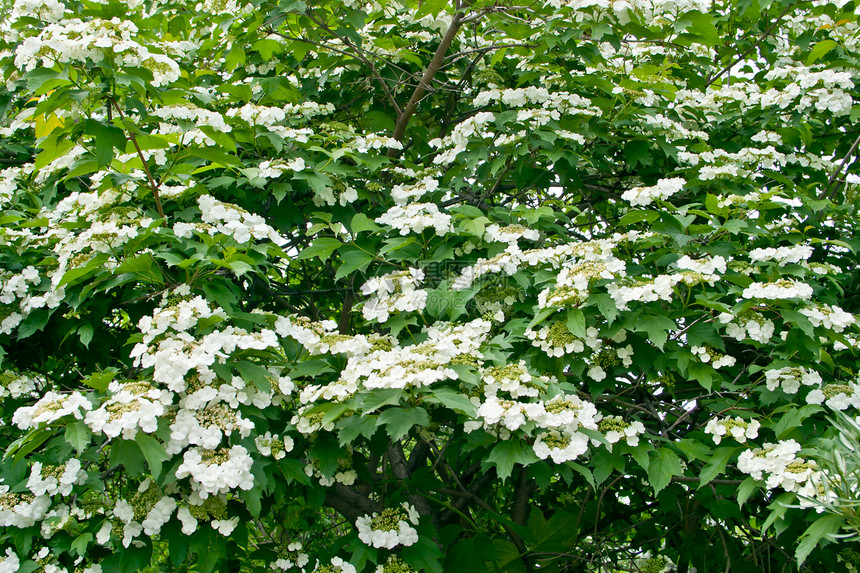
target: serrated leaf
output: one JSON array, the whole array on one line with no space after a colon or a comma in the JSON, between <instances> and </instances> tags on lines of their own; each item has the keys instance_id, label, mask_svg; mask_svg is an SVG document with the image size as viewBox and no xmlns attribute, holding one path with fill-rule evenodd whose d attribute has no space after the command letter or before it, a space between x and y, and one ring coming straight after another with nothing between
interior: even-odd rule
<instances>
[{"instance_id":1,"label":"serrated leaf","mask_svg":"<svg viewBox=\"0 0 860 573\"><path fill-rule=\"evenodd\" d=\"M429 390L428 402L438 402L451 409L471 417L475 416L476 406L465 395L453 389L441 387Z\"/></svg>"},{"instance_id":2,"label":"serrated leaf","mask_svg":"<svg viewBox=\"0 0 860 573\"><path fill-rule=\"evenodd\" d=\"M583 339L587 337L586 332L586 322L585 317L582 311L576 308L572 308L568 310L566 324L569 331L575 336Z\"/></svg>"},{"instance_id":3,"label":"serrated leaf","mask_svg":"<svg viewBox=\"0 0 860 573\"><path fill-rule=\"evenodd\" d=\"M259 365L249 361L236 361L233 365L238 371L241 377L247 381L251 381L258 390L265 393L272 393L271 379L271 373L266 369Z\"/></svg>"},{"instance_id":4,"label":"serrated leaf","mask_svg":"<svg viewBox=\"0 0 860 573\"><path fill-rule=\"evenodd\" d=\"M424 426L429 425L430 421L429 415L425 409L420 407L404 408L398 408L397 407L387 409L379 415L378 422L386 426L386 430L393 441L397 441L404 437L414 425Z\"/></svg>"},{"instance_id":5,"label":"serrated leaf","mask_svg":"<svg viewBox=\"0 0 860 573\"><path fill-rule=\"evenodd\" d=\"M524 466L526 466L539 460L531 447L526 443L512 439L498 443L493 449L487 457L487 461L492 463L496 466L499 477L504 481L511 475L514 465L518 463Z\"/></svg>"},{"instance_id":6,"label":"serrated leaf","mask_svg":"<svg viewBox=\"0 0 860 573\"><path fill-rule=\"evenodd\" d=\"M340 279L357 270L364 270L374 259L373 255L359 249L356 249L338 253L343 262L338 268L334 279Z\"/></svg>"},{"instance_id":7,"label":"serrated leaf","mask_svg":"<svg viewBox=\"0 0 860 573\"><path fill-rule=\"evenodd\" d=\"M630 211L624 214L618 222L618 225L625 226L637 223L644 222L650 223L654 221L659 217L659 212L648 210L636 210L634 211Z\"/></svg>"},{"instance_id":8,"label":"serrated leaf","mask_svg":"<svg viewBox=\"0 0 860 573\"><path fill-rule=\"evenodd\" d=\"M817 42L810 52L805 63L806 66L810 66L818 60L825 56L829 52L838 45L836 41L829 39Z\"/></svg>"},{"instance_id":9,"label":"serrated leaf","mask_svg":"<svg viewBox=\"0 0 860 573\"><path fill-rule=\"evenodd\" d=\"M142 452L150 469L151 476L157 479L160 474L163 462L169 459L163 444L148 434L139 431L135 437L135 441Z\"/></svg>"},{"instance_id":10,"label":"serrated leaf","mask_svg":"<svg viewBox=\"0 0 860 573\"><path fill-rule=\"evenodd\" d=\"M734 447L723 447L716 450L713 455L700 474L699 489L709 483L719 475L725 472L728 461L739 448Z\"/></svg>"},{"instance_id":11,"label":"serrated leaf","mask_svg":"<svg viewBox=\"0 0 860 573\"><path fill-rule=\"evenodd\" d=\"M358 213L352 217L350 225L350 231L354 234L365 231L377 232L383 228L378 225L372 220L362 213Z\"/></svg>"},{"instance_id":12,"label":"serrated leaf","mask_svg":"<svg viewBox=\"0 0 860 573\"><path fill-rule=\"evenodd\" d=\"M737 498L739 506L741 508L744 504L762 484L751 477L747 477L738 487L737 492Z\"/></svg>"},{"instance_id":13,"label":"serrated leaf","mask_svg":"<svg viewBox=\"0 0 860 573\"><path fill-rule=\"evenodd\" d=\"M301 251L296 258L302 260L317 257L320 261L325 262L337 248L344 244L338 239L327 237L319 237L312 244Z\"/></svg>"},{"instance_id":14,"label":"serrated leaf","mask_svg":"<svg viewBox=\"0 0 860 573\"><path fill-rule=\"evenodd\" d=\"M75 421L67 424L65 429L64 438L79 454L83 452L89 444L92 433L88 426L82 421Z\"/></svg>"},{"instance_id":15,"label":"serrated leaf","mask_svg":"<svg viewBox=\"0 0 860 573\"><path fill-rule=\"evenodd\" d=\"M844 523L844 518L840 515L829 514L818 518L802 535L798 544L795 555L798 561L798 565L802 565L808 556L822 540L832 540L834 535L839 532Z\"/></svg>"},{"instance_id":16,"label":"serrated leaf","mask_svg":"<svg viewBox=\"0 0 860 573\"><path fill-rule=\"evenodd\" d=\"M403 394L403 390L394 388L395 389L383 389L373 390L356 397L354 400L360 406L355 409L362 412L363 416L371 413L385 405L399 404L401 398Z\"/></svg>"},{"instance_id":17,"label":"serrated leaf","mask_svg":"<svg viewBox=\"0 0 860 573\"><path fill-rule=\"evenodd\" d=\"M362 436L367 439L371 439L379 426L378 417L374 415L366 416L354 415L339 419L336 424L338 431L338 439L341 446L353 443L358 436Z\"/></svg>"},{"instance_id":18,"label":"serrated leaf","mask_svg":"<svg viewBox=\"0 0 860 573\"><path fill-rule=\"evenodd\" d=\"M649 457L649 464L647 470L650 484L657 494L669 484L673 476L682 474L680 460L676 454L670 449L663 447L652 453Z\"/></svg>"}]
</instances>

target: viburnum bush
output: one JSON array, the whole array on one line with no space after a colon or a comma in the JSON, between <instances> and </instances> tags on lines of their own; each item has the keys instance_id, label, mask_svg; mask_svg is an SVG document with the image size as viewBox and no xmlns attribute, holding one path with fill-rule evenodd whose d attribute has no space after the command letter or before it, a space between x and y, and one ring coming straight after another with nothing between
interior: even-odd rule
<instances>
[{"instance_id":1,"label":"viburnum bush","mask_svg":"<svg viewBox=\"0 0 860 573\"><path fill-rule=\"evenodd\" d=\"M860 384L858 189L860 2L837 0L497 0L349 1L7 0L0 3L0 405L0 572L301 571L305 573L855 571L860 561L856 545Z\"/></svg>"}]
</instances>

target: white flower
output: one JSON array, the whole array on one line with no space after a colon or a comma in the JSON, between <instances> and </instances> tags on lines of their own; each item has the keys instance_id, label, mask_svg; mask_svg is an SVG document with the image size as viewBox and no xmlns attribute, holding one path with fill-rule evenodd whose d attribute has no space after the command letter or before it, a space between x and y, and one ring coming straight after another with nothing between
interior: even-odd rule
<instances>
[{"instance_id":1,"label":"white flower","mask_svg":"<svg viewBox=\"0 0 860 573\"><path fill-rule=\"evenodd\" d=\"M379 514L366 515L359 517L356 521L359 539L364 543L373 547L391 549L399 545L410 546L418 541L417 530L411 525L418 525L419 517L415 508L403 502L402 509L392 508L386 508Z\"/></svg>"}]
</instances>

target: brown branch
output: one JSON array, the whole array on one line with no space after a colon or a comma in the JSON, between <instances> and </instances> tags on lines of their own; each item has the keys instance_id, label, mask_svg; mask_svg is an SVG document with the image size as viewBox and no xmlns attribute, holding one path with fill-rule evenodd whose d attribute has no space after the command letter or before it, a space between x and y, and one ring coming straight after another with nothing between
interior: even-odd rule
<instances>
[{"instance_id":1,"label":"brown branch","mask_svg":"<svg viewBox=\"0 0 860 573\"><path fill-rule=\"evenodd\" d=\"M832 199L832 195L841 181L838 177L843 171L850 158L853 157L855 151L860 143L860 136L854 142L839 166L831 175L828 181L828 186L824 194L818 197L821 199Z\"/></svg>"},{"instance_id":2,"label":"brown branch","mask_svg":"<svg viewBox=\"0 0 860 573\"><path fill-rule=\"evenodd\" d=\"M429 88L430 84L443 63L446 54L458 31L462 24L463 16L462 12L457 12L454 16L450 26L441 41L430 63L407 104L398 117L393 136L395 140L402 141L408 124L417 107L418 103ZM391 148L388 153L388 157L397 157L398 149Z\"/></svg>"},{"instance_id":3,"label":"brown branch","mask_svg":"<svg viewBox=\"0 0 860 573\"><path fill-rule=\"evenodd\" d=\"M137 141L133 131L128 130L126 134L129 140L133 145L141 162L148 181L148 185L152 192L156 205L157 211L161 219L166 219L159 196L159 188L152 175L147 162ZM114 106L124 124L126 123L126 119L118 103L114 99L109 99L110 103Z\"/></svg>"},{"instance_id":4,"label":"brown branch","mask_svg":"<svg viewBox=\"0 0 860 573\"><path fill-rule=\"evenodd\" d=\"M800 5L808 2L808 0L803 0L787 7L777 16L773 22L757 40L746 50L741 54L730 64L715 75L707 77L706 88L711 85L725 73L739 63L758 47L770 34L784 16L793 9Z\"/></svg>"},{"instance_id":5,"label":"brown branch","mask_svg":"<svg viewBox=\"0 0 860 573\"><path fill-rule=\"evenodd\" d=\"M335 484L334 488L328 490L326 494L326 503L337 511L345 518L353 523L361 516L381 511L380 504L354 491L348 487L341 484Z\"/></svg>"},{"instance_id":6,"label":"brown branch","mask_svg":"<svg viewBox=\"0 0 860 573\"><path fill-rule=\"evenodd\" d=\"M389 445L387 452L390 465L395 476L398 480L405 481L411 478L408 462L405 457L402 446L399 442L394 442ZM435 512L426 499L419 495L412 494L406 497L412 503L421 515L426 515L435 517Z\"/></svg>"}]
</instances>

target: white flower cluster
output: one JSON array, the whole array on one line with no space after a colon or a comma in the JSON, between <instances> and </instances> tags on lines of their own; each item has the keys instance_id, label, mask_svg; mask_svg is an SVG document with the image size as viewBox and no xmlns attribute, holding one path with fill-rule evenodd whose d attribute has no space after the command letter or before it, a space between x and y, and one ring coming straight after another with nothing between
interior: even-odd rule
<instances>
[{"instance_id":1,"label":"white flower cluster","mask_svg":"<svg viewBox=\"0 0 860 573\"><path fill-rule=\"evenodd\" d=\"M247 438L254 429L254 424L249 420L242 417L239 411L222 402L214 401L202 408L188 409L188 399L183 401L170 426L171 435L166 449L168 454L177 454L189 445L199 446L207 450L216 450L224 437L229 437L236 431L242 438Z\"/></svg>"},{"instance_id":2,"label":"white flower cluster","mask_svg":"<svg viewBox=\"0 0 860 573\"><path fill-rule=\"evenodd\" d=\"M0 573L15 573L19 571L20 561L18 557L11 548L6 548L5 552L6 556L0 560Z\"/></svg>"},{"instance_id":3,"label":"white flower cluster","mask_svg":"<svg viewBox=\"0 0 860 573\"><path fill-rule=\"evenodd\" d=\"M337 323L331 320L326 320L315 322L300 316L280 317L276 320L275 329L278 335L282 337L290 337L296 340L311 354L334 354L363 355L371 349L372 345L367 336L363 335L342 335L337 332Z\"/></svg>"},{"instance_id":4,"label":"white flower cluster","mask_svg":"<svg viewBox=\"0 0 860 573\"><path fill-rule=\"evenodd\" d=\"M169 496L163 495L150 479L146 479L140 485L137 493L130 502L125 499L118 500L113 509L113 514L116 519L123 523L122 531L123 535L122 543L124 547L128 547L136 537L143 533L149 536L157 535L170 519L177 506L176 500Z\"/></svg>"},{"instance_id":5,"label":"white flower cluster","mask_svg":"<svg viewBox=\"0 0 860 573\"><path fill-rule=\"evenodd\" d=\"M602 344L598 336L598 330L590 326L586 331L586 338L582 339L572 334L564 323L560 321L555 321L548 325L544 325L537 331L528 328L525 332L525 336L532 341L532 345L537 347L551 357L561 357L567 354L580 353L585 351L586 346L595 351L599 350Z\"/></svg>"},{"instance_id":6,"label":"white flower cluster","mask_svg":"<svg viewBox=\"0 0 860 573\"><path fill-rule=\"evenodd\" d=\"M217 232L233 237L238 243L248 243L251 239L262 240L267 239L279 246L286 244L287 239L280 235L270 226L265 221L260 215L252 214L237 206L222 202L209 195L202 195L197 199L203 221L213 226L209 233L213 235Z\"/></svg>"},{"instance_id":7,"label":"white flower cluster","mask_svg":"<svg viewBox=\"0 0 860 573\"><path fill-rule=\"evenodd\" d=\"M621 198L629 202L631 206L645 206L649 205L655 200L665 200L681 191L686 181L681 178L671 178L659 180L656 185L648 187L635 187L626 191L622 194Z\"/></svg>"},{"instance_id":8,"label":"white flower cluster","mask_svg":"<svg viewBox=\"0 0 860 573\"><path fill-rule=\"evenodd\" d=\"M450 133L443 139L437 138L428 142L430 146L445 150L434 159L435 164L443 166L453 162L461 152L466 150L471 138L475 137L482 138L495 138L495 133L485 128L488 123L495 120L495 114L488 112L480 112L457 124Z\"/></svg>"},{"instance_id":9,"label":"white flower cluster","mask_svg":"<svg viewBox=\"0 0 860 573\"><path fill-rule=\"evenodd\" d=\"M778 266L784 266L788 264L797 264L809 259L814 252L812 246L800 244L798 245L773 248L757 248L752 250L749 254L750 260L754 262L765 261L774 261L778 263Z\"/></svg>"},{"instance_id":10,"label":"white flower cluster","mask_svg":"<svg viewBox=\"0 0 860 573\"><path fill-rule=\"evenodd\" d=\"M293 420L297 430L305 434L315 432L321 427L322 413L307 414L316 400L328 400L343 401L366 389L423 387L445 379L457 380L459 375L450 366L455 359L473 360L482 358L479 349L489 333L492 324L479 318L465 324L439 323L425 329L428 338L420 344L402 347L387 337L375 338L376 347L364 355L352 355L337 380L325 385L308 384L301 392L300 401L304 405Z\"/></svg>"},{"instance_id":11,"label":"white flower cluster","mask_svg":"<svg viewBox=\"0 0 860 573\"><path fill-rule=\"evenodd\" d=\"M608 261L613 259L612 251L622 240L634 240L645 235L634 232L616 235L608 239L598 239L579 243L573 242L550 247L523 251L512 248L490 259L479 259L475 265L464 269L452 285L453 290L463 290L470 287L476 280L485 274L503 272L508 275L513 275L523 266L533 267L543 265L547 265L558 268L566 264L572 267L580 261Z\"/></svg>"},{"instance_id":12,"label":"white flower cluster","mask_svg":"<svg viewBox=\"0 0 860 573\"><path fill-rule=\"evenodd\" d=\"M149 434L157 431L158 419L166 413L166 407L172 403L173 394L166 390L160 390L145 381L129 381L121 383L113 380L108 388L112 394L111 398L105 401L96 408L86 414L85 422L94 433L102 433L110 438L121 436L125 439L133 440L139 430Z\"/></svg>"},{"instance_id":13,"label":"white flower cluster","mask_svg":"<svg viewBox=\"0 0 860 573\"><path fill-rule=\"evenodd\" d=\"M712 436L714 443L718 445L724 437L731 437L741 443L745 443L747 439L755 439L758 435L758 431L761 427L760 421L756 420L747 421L739 417L719 419L715 417L710 420L706 425L704 431Z\"/></svg>"},{"instance_id":14,"label":"white flower cluster","mask_svg":"<svg viewBox=\"0 0 860 573\"><path fill-rule=\"evenodd\" d=\"M23 397L37 397L37 388L42 386L42 382L31 375L14 372L7 370L0 374L0 400L8 396L15 399Z\"/></svg>"},{"instance_id":15,"label":"white flower cluster","mask_svg":"<svg viewBox=\"0 0 860 573\"><path fill-rule=\"evenodd\" d=\"M485 231L485 240L488 242L502 242L511 245L516 245L520 239L524 239L533 241L537 241L540 237L539 231L525 227L521 225L512 225L500 226L497 224L490 224Z\"/></svg>"},{"instance_id":16,"label":"white flower cluster","mask_svg":"<svg viewBox=\"0 0 860 573\"><path fill-rule=\"evenodd\" d=\"M229 492L236 489L248 490L254 487L254 478L250 471L253 461L245 448L239 445L234 445L230 449L208 450L201 448L193 448L186 451L183 457L183 463L177 468L175 476L179 479L190 476L192 488L204 499L211 495L216 495Z\"/></svg>"},{"instance_id":17,"label":"white flower cluster","mask_svg":"<svg viewBox=\"0 0 860 573\"><path fill-rule=\"evenodd\" d=\"M144 368L154 368L153 381L165 385L174 392L184 392L187 385L186 376L189 371L196 370L195 376L202 382L212 382L217 377L211 366L216 362L223 363L226 357L237 350L263 350L280 346L275 331L266 329L253 333L231 326L221 330L215 330L197 338L186 332L180 332L158 339L151 344L139 343L132 349L131 356L134 360L134 365Z\"/></svg>"},{"instance_id":18,"label":"white flower cluster","mask_svg":"<svg viewBox=\"0 0 860 573\"><path fill-rule=\"evenodd\" d=\"M543 290L538 296L538 302L539 308L573 306L577 306L587 299L591 291L591 286L594 281L601 279L614 279L626 276L626 265L622 260L610 255L605 255L598 259L590 258L575 258L565 262L562 269L557 276L555 286Z\"/></svg>"},{"instance_id":19,"label":"white flower cluster","mask_svg":"<svg viewBox=\"0 0 860 573\"><path fill-rule=\"evenodd\" d=\"M425 275L423 270L416 268L411 268L405 271L397 271L369 279L360 289L362 294L371 297L363 304L362 313L365 320L383 323L388 320L390 313L420 311L425 308L428 296L428 291L417 288L423 280Z\"/></svg>"},{"instance_id":20,"label":"white flower cluster","mask_svg":"<svg viewBox=\"0 0 860 573\"><path fill-rule=\"evenodd\" d=\"M606 440L609 444L609 449L612 450L612 445L619 442L624 439L627 445L634 447L638 445L640 436L644 434L645 430L645 426L639 421L626 421L620 416L607 416L602 418L598 424L598 430L603 433ZM600 445L599 440L592 439L592 445Z\"/></svg>"},{"instance_id":21,"label":"white flower cluster","mask_svg":"<svg viewBox=\"0 0 860 573\"><path fill-rule=\"evenodd\" d=\"M370 134L357 137L352 141L352 145L359 153L366 153L372 150L378 150L383 148L399 150L403 148L402 143L394 138L385 135L375 134Z\"/></svg>"},{"instance_id":22,"label":"white flower cluster","mask_svg":"<svg viewBox=\"0 0 860 573\"><path fill-rule=\"evenodd\" d=\"M441 236L454 231L450 215L440 212L438 206L432 203L413 203L405 206L397 205L393 206L385 213L376 219L377 223L388 225L399 230L400 235L407 235L411 233L420 233L429 228L433 228L437 235Z\"/></svg>"},{"instance_id":23,"label":"white flower cluster","mask_svg":"<svg viewBox=\"0 0 860 573\"><path fill-rule=\"evenodd\" d=\"M675 264L679 269L691 271L705 275L725 274L727 267L727 262L725 258L721 256L707 256L696 259L693 259L687 255L683 255Z\"/></svg>"},{"instance_id":24,"label":"white flower cluster","mask_svg":"<svg viewBox=\"0 0 860 573\"><path fill-rule=\"evenodd\" d=\"M292 542L287 545L286 551L279 551L278 559L268 565L274 571L288 571L294 568L299 568L302 572L304 567L309 561L309 556L302 551L302 543L298 542Z\"/></svg>"},{"instance_id":25,"label":"white flower cluster","mask_svg":"<svg viewBox=\"0 0 860 573\"><path fill-rule=\"evenodd\" d=\"M333 557L330 561L329 565L321 565L317 562L316 566L310 573L357 573L356 568L352 565L339 557Z\"/></svg>"},{"instance_id":26,"label":"white flower cluster","mask_svg":"<svg viewBox=\"0 0 860 573\"><path fill-rule=\"evenodd\" d=\"M814 492L806 492L803 484L812 485L813 474L817 472L817 466L814 461L806 461L801 458L797 458L795 454L800 451L801 447L795 440L784 440L776 444L766 443L763 447L745 451L740 454L738 461L738 469L758 480L764 480L767 488L772 489L780 486L788 492L796 491L801 494L808 495Z\"/></svg>"},{"instance_id":27,"label":"white flower cluster","mask_svg":"<svg viewBox=\"0 0 860 573\"><path fill-rule=\"evenodd\" d=\"M827 329L831 329L835 332L840 333L850 326L854 324L855 320L854 315L845 311L836 305L819 304L805 307L799 310L800 313L808 317L814 327L823 326Z\"/></svg>"},{"instance_id":28,"label":"white flower cluster","mask_svg":"<svg viewBox=\"0 0 860 573\"><path fill-rule=\"evenodd\" d=\"M377 548L392 549L398 545L409 546L415 544L419 538L417 531L413 526L419 524L419 515L414 507L406 503L401 503L402 509L396 508L386 508L380 513L375 513L357 518L356 525L359 539L367 545Z\"/></svg>"},{"instance_id":29,"label":"white flower cluster","mask_svg":"<svg viewBox=\"0 0 860 573\"><path fill-rule=\"evenodd\" d=\"M155 116L165 120L177 119L191 122L197 126L208 126L222 133L228 133L232 131L232 127L226 123L224 118L220 113L201 108L189 103L179 105L173 105L155 108L151 113Z\"/></svg>"},{"instance_id":30,"label":"white flower cluster","mask_svg":"<svg viewBox=\"0 0 860 573\"><path fill-rule=\"evenodd\" d=\"M179 66L174 60L162 54L152 52L131 37L139 30L129 21L114 18L110 20L95 19L88 21L69 19L46 26L38 35L26 38L16 49L15 66L28 72L40 66L50 68L57 62L63 63L76 62L84 63L88 61L96 63L111 59L120 67L144 67L153 73L152 86L161 87L177 80L180 76ZM154 50L158 47L151 45Z\"/></svg>"},{"instance_id":31,"label":"white flower cluster","mask_svg":"<svg viewBox=\"0 0 860 573\"><path fill-rule=\"evenodd\" d=\"M32 406L18 408L13 415L12 421L20 430L30 430L42 424L49 424L66 416L70 415L79 420L84 418L84 412L94 408L88 399L80 392L74 392L66 394L60 394L50 390Z\"/></svg>"},{"instance_id":32,"label":"white flower cluster","mask_svg":"<svg viewBox=\"0 0 860 573\"><path fill-rule=\"evenodd\" d=\"M499 367L480 368L483 390L485 397L495 397L501 391L516 399L524 396L538 397L541 391L546 389L555 379L545 376L535 376L528 369L525 362L521 360L516 364L510 364ZM479 397L470 398L476 406L482 405Z\"/></svg>"},{"instance_id":33,"label":"white flower cluster","mask_svg":"<svg viewBox=\"0 0 860 573\"><path fill-rule=\"evenodd\" d=\"M769 300L786 299L796 299L807 300L812 297L813 291L811 286L800 281L789 279L781 279L777 281L764 283L754 282L743 291L741 296L745 299L765 299Z\"/></svg>"},{"instance_id":34,"label":"white flower cluster","mask_svg":"<svg viewBox=\"0 0 860 573\"><path fill-rule=\"evenodd\" d=\"M680 273L670 275L664 274L649 280L640 280L631 284L625 284L621 282L617 282L607 285L607 290L619 310L629 310L628 304L635 301L646 303L660 300L670 301L674 293L675 286L680 283L688 285L693 285L706 282L712 285L719 280L719 275L706 274L690 271L685 271Z\"/></svg>"},{"instance_id":35,"label":"white flower cluster","mask_svg":"<svg viewBox=\"0 0 860 573\"><path fill-rule=\"evenodd\" d=\"M426 176L411 185L396 185L392 188L391 195L396 205L403 206L414 200L419 199L428 193L436 191L439 187L439 182L434 176Z\"/></svg>"},{"instance_id":36,"label":"white flower cluster","mask_svg":"<svg viewBox=\"0 0 860 573\"><path fill-rule=\"evenodd\" d=\"M292 451L294 444L293 440L289 435L282 438L277 434L273 435L269 430L263 435L259 435L255 437L255 444L260 454L267 457L271 457L275 460L279 460L284 458L288 452Z\"/></svg>"},{"instance_id":37,"label":"white flower cluster","mask_svg":"<svg viewBox=\"0 0 860 573\"><path fill-rule=\"evenodd\" d=\"M757 312L753 311L748 311L738 316L728 313L722 313L718 316L718 320L722 323L726 325L726 334L739 341L741 341L748 337L751 339L764 344L771 340L775 330L775 326L773 322Z\"/></svg>"},{"instance_id":38,"label":"white flower cluster","mask_svg":"<svg viewBox=\"0 0 860 573\"><path fill-rule=\"evenodd\" d=\"M797 393L801 385L812 386L820 386L822 383L821 375L816 372L803 367L784 367L777 369L772 369L765 371L766 388L770 391L774 391L780 387L788 394L793 394Z\"/></svg>"},{"instance_id":39,"label":"white flower cluster","mask_svg":"<svg viewBox=\"0 0 860 573\"><path fill-rule=\"evenodd\" d=\"M807 396L806 401L810 404L819 404L824 403L832 409L841 411L852 407L856 409L860 409L860 385L854 382L849 382L845 384L831 383L824 385L820 388L812 390Z\"/></svg>"},{"instance_id":40,"label":"white flower cluster","mask_svg":"<svg viewBox=\"0 0 860 573\"><path fill-rule=\"evenodd\" d=\"M51 498L47 495L35 496L30 494L8 493L8 486L0 486L0 527L10 527L25 528L30 527L45 518L47 512L51 505Z\"/></svg>"},{"instance_id":41,"label":"white flower cluster","mask_svg":"<svg viewBox=\"0 0 860 573\"><path fill-rule=\"evenodd\" d=\"M698 346L692 346L690 349L693 354L703 363L710 363L713 368L718 369L724 366L732 367L736 363L736 359L730 356L721 354L710 348Z\"/></svg>"},{"instance_id":42,"label":"white flower cluster","mask_svg":"<svg viewBox=\"0 0 860 573\"><path fill-rule=\"evenodd\" d=\"M74 486L83 484L87 476L87 472L82 469L80 461L74 458L67 461L65 465L55 466L46 466L37 461L31 467L31 472L27 482L27 488L36 496L48 495L52 496L59 495L66 496L70 494Z\"/></svg>"}]
</instances>

